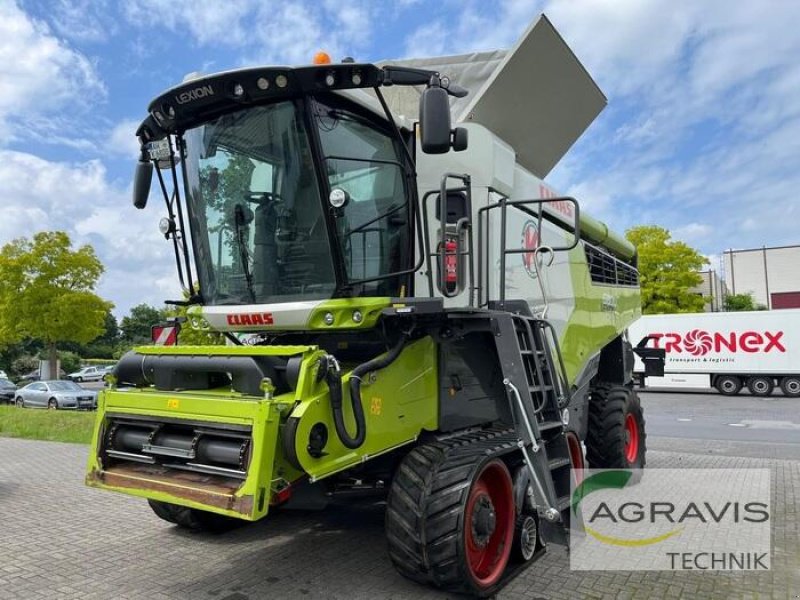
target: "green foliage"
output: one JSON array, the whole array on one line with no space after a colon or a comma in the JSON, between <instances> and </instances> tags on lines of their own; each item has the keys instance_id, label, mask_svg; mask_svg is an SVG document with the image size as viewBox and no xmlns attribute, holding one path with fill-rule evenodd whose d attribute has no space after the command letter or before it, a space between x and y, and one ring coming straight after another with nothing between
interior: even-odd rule
<instances>
[{"instance_id":1,"label":"green foliage","mask_svg":"<svg viewBox=\"0 0 800 600\"><path fill-rule=\"evenodd\" d=\"M143 303L131 308L130 314L122 318L120 325L122 343L126 350L133 346L150 344L152 342L151 331L152 326L156 325L164 321L168 311L165 309L159 309Z\"/></svg>"},{"instance_id":2,"label":"green foliage","mask_svg":"<svg viewBox=\"0 0 800 600\"><path fill-rule=\"evenodd\" d=\"M702 312L706 299L688 290L702 284L702 278L697 272L709 261L696 250L683 242L672 239L668 230L654 225L633 227L626 232L626 237L637 247L642 295L642 306L644 314L660 314Z\"/></svg>"},{"instance_id":3,"label":"green foliage","mask_svg":"<svg viewBox=\"0 0 800 600\"><path fill-rule=\"evenodd\" d=\"M48 354L53 368L56 357L56 344L60 342L88 343L102 334L105 317L113 305L95 294L94 289L104 269L91 246L85 245L73 251L68 235L63 232L41 232L34 235L32 240L21 238L6 244L0 251L0 345L14 344L28 337L41 340L48 349Z\"/></svg>"},{"instance_id":4,"label":"green foliage","mask_svg":"<svg viewBox=\"0 0 800 600\"><path fill-rule=\"evenodd\" d=\"M754 300L752 294L746 293L740 294L731 294L726 297L724 305L726 311L751 311L756 310Z\"/></svg>"},{"instance_id":5,"label":"green foliage","mask_svg":"<svg viewBox=\"0 0 800 600\"><path fill-rule=\"evenodd\" d=\"M81 358L77 353L68 351L59 351L58 354L62 369L68 374L76 371L80 369L83 362Z\"/></svg>"},{"instance_id":6,"label":"green foliage","mask_svg":"<svg viewBox=\"0 0 800 600\"><path fill-rule=\"evenodd\" d=\"M38 368L39 364L39 360L36 356L26 355L22 355L15 359L11 364L11 373L8 374L14 378L18 378Z\"/></svg>"}]
</instances>

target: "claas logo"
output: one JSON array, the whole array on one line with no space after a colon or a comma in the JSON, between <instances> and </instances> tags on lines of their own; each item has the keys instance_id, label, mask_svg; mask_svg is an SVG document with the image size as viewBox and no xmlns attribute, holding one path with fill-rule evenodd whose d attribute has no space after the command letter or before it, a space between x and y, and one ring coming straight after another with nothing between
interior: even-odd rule
<instances>
[{"instance_id":1,"label":"claas logo","mask_svg":"<svg viewBox=\"0 0 800 600\"><path fill-rule=\"evenodd\" d=\"M227 324L233 326L254 326L273 325L274 322L272 313L268 313L253 313L231 314L227 314Z\"/></svg>"},{"instance_id":2,"label":"claas logo","mask_svg":"<svg viewBox=\"0 0 800 600\"><path fill-rule=\"evenodd\" d=\"M668 353L674 352L678 353L685 352L695 356L703 356L712 351L717 352L726 351L734 353L740 352L751 353L763 353L774 352L785 353L786 349L782 341L784 331L772 332L766 331L760 332L752 331L720 333L694 329L682 335L674 332L662 333L650 333L649 336L654 339L654 348L662 348Z\"/></svg>"}]
</instances>

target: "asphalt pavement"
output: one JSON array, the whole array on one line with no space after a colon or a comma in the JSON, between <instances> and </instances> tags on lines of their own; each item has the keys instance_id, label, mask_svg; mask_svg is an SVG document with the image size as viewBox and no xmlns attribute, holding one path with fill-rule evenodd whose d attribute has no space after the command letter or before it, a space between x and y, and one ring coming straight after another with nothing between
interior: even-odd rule
<instances>
[{"instance_id":1,"label":"asphalt pavement","mask_svg":"<svg viewBox=\"0 0 800 600\"><path fill-rule=\"evenodd\" d=\"M658 392L640 391L640 396L645 415L650 447L674 451L682 448L705 449L710 453L729 455L778 458L800 460L800 398L790 398L783 396L757 397L748 395L724 396L717 393L687 392Z\"/></svg>"}]
</instances>

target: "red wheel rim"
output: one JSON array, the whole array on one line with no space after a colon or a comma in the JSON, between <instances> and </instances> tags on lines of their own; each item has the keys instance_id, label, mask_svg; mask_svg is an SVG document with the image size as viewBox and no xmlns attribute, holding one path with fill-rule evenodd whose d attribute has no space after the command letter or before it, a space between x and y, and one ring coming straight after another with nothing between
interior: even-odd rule
<instances>
[{"instance_id":1,"label":"red wheel rim","mask_svg":"<svg viewBox=\"0 0 800 600\"><path fill-rule=\"evenodd\" d=\"M636 420L633 414L627 414L625 421L625 430L626 434L625 455L628 463L634 463L636 460L638 455L639 441L639 432Z\"/></svg>"},{"instance_id":2,"label":"red wheel rim","mask_svg":"<svg viewBox=\"0 0 800 600\"><path fill-rule=\"evenodd\" d=\"M571 464L573 471L574 482L577 487L583 480L585 475L585 465L583 451L579 440L577 436L574 432L569 432L565 434L567 442Z\"/></svg>"},{"instance_id":3,"label":"red wheel rim","mask_svg":"<svg viewBox=\"0 0 800 600\"><path fill-rule=\"evenodd\" d=\"M473 579L478 586L484 588L491 587L499 581L508 562L512 546L515 516L512 481L507 468L501 461L495 460L486 465L474 482L467 500L464 523L466 556L468 568Z\"/></svg>"}]
</instances>

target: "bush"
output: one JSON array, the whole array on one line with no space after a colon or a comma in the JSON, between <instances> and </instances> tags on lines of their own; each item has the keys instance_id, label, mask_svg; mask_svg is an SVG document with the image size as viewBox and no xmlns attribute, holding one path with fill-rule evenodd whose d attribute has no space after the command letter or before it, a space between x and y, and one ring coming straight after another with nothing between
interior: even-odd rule
<instances>
[{"instance_id":1,"label":"bush","mask_svg":"<svg viewBox=\"0 0 800 600\"><path fill-rule=\"evenodd\" d=\"M8 374L18 378L26 374L31 371L38 369L39 365L39 360L37 357L28 355L23 355L13 361L11 365L12 373Z\"/></svg>"}]
</instances>

